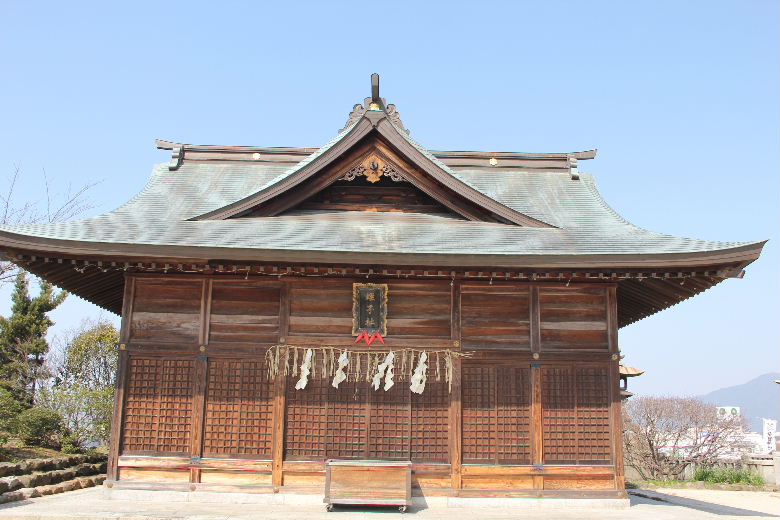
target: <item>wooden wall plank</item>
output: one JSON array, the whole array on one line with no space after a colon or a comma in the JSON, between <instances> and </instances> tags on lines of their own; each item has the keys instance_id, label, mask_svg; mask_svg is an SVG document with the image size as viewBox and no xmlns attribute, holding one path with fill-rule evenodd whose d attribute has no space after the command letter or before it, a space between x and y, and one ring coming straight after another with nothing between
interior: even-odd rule
<instances>
[{"instance_id":1,"label":"wooden wall plank","mask_svg":"<svg viewBox=\"0 0 780 520\"><path fill-rule=\"evenodd\" d=\"M607 288L603 286L582 286L578 284L565 285L561 284L544 284L539 287L539 316L540 341L543 350L556 349L609 349Z\"/></svg>"},{"instance_id":2,"label":"wooden wall plank","mask_svg":"<svg viewBox=\"0 0 780 520\"><path fill-rule=\"evenodd\" d=\"M156 470L128 468L121 468L119 471L119 476L117 480L124 481L168 482L178 482L187 483L190 479L190 470Z\"/></svg>"},{"instance_id":3,"label":"wooden wall plank","mask_svg":"<svg viewBox=\"0 0 780 520\"><path fill-rule=\"evenodd\" d=\"M551 490L575 489L580 490L605 490L614 489L614 487L612 479L598 478L589 479L581 478L555 479L546 478L544 480L544 490Z\"/></svg>"},{"instance_id":4,"label":"wooden wall plank","mask_svg":"<svg viewBox=\"0 0 780 520\"><path fill-rule=\"evenodd\" d=\"M478 477L465 477L463 480L463 489L477 489L492 490L515 489L533 489L533 481L531 476L502 477L504 478L485 476Z\"/></svg>"},{"instance_id":5,"label":"wooden wall plank","mask_svg":"<svg viewBox=\"0 0 780 520\"><path fill-rule=\"evenodd\" d=\"M418 337L422 339L429 337L449 339L451 335L452 289L447 280L437 282L403 283L388 281L388 311L387 315L388 329L388 335L392 337Z\"/></svg>"},{"instance_id":6,"label":"wooden wall plank","mask_svg":"<svg viewBox=\"0 0 780 520\"><path fill-rule=\"evenodd\" d=\"M244 471L225 471L201 470L200 478L200 482L206 484L248 485L271 485L271 475L267 473L263 473Z\"/></svg>"},{"instance_id":7,"label":"wooden wall plank","mask_svg":"<svg viewBox=\"0 0 780 520\"><path fill-rule=\"evenodd\" d=\"M446 472L421 473L414 479L421 488L477 490L488 484L544 489L546 481L567 480L549 473L550 460L545 460L544 424L545 410L542 369L528 366L542 361L545 367L564 368L572 374L575 391L573 410L575 461L581 465L589 460L623 461L615 447L619 442L619 399L615 406L615 387L602 385L615 369L602 376L608 354L617 350L614 290L603 284L572 284L515 282L481 283L441 280L384 280L371 277L371 283L389 283L388 347L439 347L477 349L467 364L489 364L497 376L492 387L495 406L491 419L496 436L528 431L514 438L527 444L527 464L545 464L543 472L505 478L502 474L475 476L479 481L465 482L463 459L463 411L460 361L456 361L452 393L439 393L431 371L424 395L407 396L408 382L396 378L399 396L371 391L364 380L345 384L343 400L330 387L327 379L300 392L289 389L294 378L278 377L270 391L271 453L210 453L216 457L268 457L269 483L275 486L316 486L321 472L285 470L292 460L284 461L288 424L301 431L289 450L293 458L329 457L325 445L337 446L336 455L386 457L407 450L409 458L450 463ZM199 345L208 345L209 359L262 359L262 346L274 343L352 345L351 326L352 283L353 279L229 279L218 276L178 278L132 277L127 289L126 335L134 343L127 348L137 359L157 359L161 363L186 357L194 360ZM199 361L194 367L188 457L209 455L197 435L205 436L207 421L228 420L222 410L209 419L210 368L202 369ZM527 382L528 410L514 417L504 401L514 390L500 386L519 379ZM128 449L127 453L174 454L179 452L162 442L147 449ZM610 406L581 407L584 399L595 399L604 392L612 392L606 399ZM195 483L204 478L220 478L204 472L205 466L186 466ZM222 471L239 471L241 463L225 460ZM301 432L309 439L322 437L322 451L300 437ZM507 374L522 364L528 375L518 378ZM362 420L361 433L351 439L354 422ZM620 488L622 475L603 474ZM573 468L575 480L585 474L580 465ZM608 455L603 456L605 431L608 436ZM160 396L152 396L152 407L160 407ZM541 354L542 360L531 360L531 353ZM504 461L497 448L496 463ZM213 485L232 485L226 479ZM112 470L118 478L116 461Z\"/></svg>"},{"instance_id":8,"label":"wooden wall plank","mask_svg":"<svg viewBox=\"0 0 780 520\"><path fill-rule=\"evenodd\" d=\"M130 320L131 331L129 341L155 343L178 342L198 343L201 333L201 319L203 299L203 281L198 279L177 279L163 280L139 278L134 283L133 311Z\"/></svg>"},{"instance_id":9,"label":"wooden wall plank","mask_svg":"<svg viewBox=\"0 0 780 520\"><path fill-rule=\"evenodd\" d=\"M233 344L249 344L276 343L279 337L281 284L277 283L272 284L252 282L240 283L214 280L213 284L210 314L209 342L222 345Z\"/></svg>"},{"instance_id":10,"label":"wooden wall plank","mask_svg":"<svg viewBox=\"0 0 780 520\"><path fill-rule=\"evenodd\" d=\"M528 349L530 345L530 294L528 285L508 284L503 283L499 285L467 283L463 285L461 300L461 309L463 343L465 348L501 348Z\"/></svg>"}]
</instances>

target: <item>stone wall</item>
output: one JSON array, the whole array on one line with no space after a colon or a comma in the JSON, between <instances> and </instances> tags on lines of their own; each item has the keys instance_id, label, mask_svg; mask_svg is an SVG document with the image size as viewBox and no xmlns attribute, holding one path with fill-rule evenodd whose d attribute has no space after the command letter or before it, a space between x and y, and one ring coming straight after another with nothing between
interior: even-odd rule
<instances>
[{"instance_id":1,"label":"stone wall","mask_svg":"<svg viewBox=\"0 0 780 520\"><path fill-rule=\"evenodd\" d=\"M0 463L0 503L8 502L79 489L100 484L105 479L106 465L106 457L102 455L74 455L65 457L49 459L37 459L15 463Z\"/></svg>"}]
</instances>

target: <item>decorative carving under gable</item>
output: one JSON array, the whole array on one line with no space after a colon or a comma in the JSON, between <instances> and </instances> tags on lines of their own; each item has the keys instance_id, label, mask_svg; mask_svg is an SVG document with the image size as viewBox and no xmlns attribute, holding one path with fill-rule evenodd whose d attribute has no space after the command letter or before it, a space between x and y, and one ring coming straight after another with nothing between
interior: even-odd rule
<instances>
[{"instance_id":1,"label":"decorative carving under gable","mask_svg":"<svg viewBox=\"0 0 780 520\"><path fill-rule=\"evenodd\" d=\"M378 182L382 176L386 176L395 182L407 181L402 171L378 153L372 152L364 158L357 164L353 166L342 176L337 180L353 181L360 176L365 176L367 181L374 183Z\"/></svg>"},{"instance_id":2,"label":"decorative carving under gable","mask_svg":"<svg viewBox=\"0 0 780 520\"><path fill-rule=\"evenodd\" d=\"M382 168L382 171L385 175L390 177L392 181L396 182L400 182L405 180L404 176L399 172L396 168L389 164L385 164Z\"/></svg>"},{"instance_id":3,"label":"decorative carving under gable","mask_svg":"<svg viewBox=\"0 0 780 520\"><path fill-rule=\"evenodd\" d=\"M352 182L358 176L363 176L366 168L361 165L357 165L352 168L343 176L338 179Z\"/></svg>"}]
</instances>

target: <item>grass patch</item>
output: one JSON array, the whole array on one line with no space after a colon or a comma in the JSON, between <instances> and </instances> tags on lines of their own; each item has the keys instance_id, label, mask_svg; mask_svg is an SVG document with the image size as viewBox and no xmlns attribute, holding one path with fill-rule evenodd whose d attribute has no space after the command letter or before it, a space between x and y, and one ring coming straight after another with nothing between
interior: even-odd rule
<instances>
[{"instance_id":1,"label":"grass patch","mask_svg":"<svg viewBox=\"0 0 780 520\"><path fill-rule=\"evenodd\" d=\"M52 449L34 446L26 446L21 443L13 443L0 447L0 462L19 462L25 460L32 459L51 458L64 456L61 452Z\"/></svg>"},{"instance_id":2,"label":"grass patch","mask_svg":"<svg viewBox=\"0 0 780 520\"><path fill-rule=\"evenodd\" d=\"M646 480L641 482L642 483L660 487L679 487L683 481L677 480Z\"/></svg>"},{"instance_id":3,"label":"grass patch","mask_svg":"<svg viewBox=\"0 0 780 520\"><path fill-rule=\"evenodd\" d=\"M763 486L765 482L763 477L757 474L742 470L730 469L704 468L700 468L695 471L693 480L716 484L739 484L755 486Z\"/></svg>"},{"instance_id":4,"label":"grass patch","mask_svg":"<svg viewBox=\"0 0 780 520\"><path fill-rule=\"evenodd\" d=\"M20 439L12 439L0 447L0 462L10 462L14 463L32 459L40 459L65 457L71 454L56 450L37 446L31 446L25 445ZM98 448L87 450L82 450L81 453L93 453L108 454L107 447L99 446Z\"/></svg>"}]
</instances>

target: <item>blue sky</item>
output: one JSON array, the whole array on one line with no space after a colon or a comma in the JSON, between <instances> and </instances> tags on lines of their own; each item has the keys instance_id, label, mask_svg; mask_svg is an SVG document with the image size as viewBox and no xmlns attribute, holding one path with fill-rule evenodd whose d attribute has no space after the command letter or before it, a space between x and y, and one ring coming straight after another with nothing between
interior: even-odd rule
<instances>
[{"instance_id":1,"label":"blue sky","mask_svg":"<svg viewBox=\"0 0 780 520\"><path fill-rule=\"evenodd\" d=\"M0 115L0 179L6 179L19 164L24 175L19 201L42 201L42 171L59 190L88 181L103 181L89 193L96 206L89 214L103 213L125 202L143 187L154 163L167 161L170 153L154 149L154 137L189 143L317 147L328 141L344 123L351 107L369 94L369 73L381 73L381 95L396 105L415 139L430 149L562 152L599 148L597 159L581 163L581 170L595 174L604 198L629 221L648 229L688 237L727 241L771 240L744 280L730 280L701 295L620 331L620 343L629 363L648 371L631 384L636 393L691 395L738 383L779 368L778 242L778 3L773 1L601 2L211 2L12 2L0 0ZM56 334L101 311L73 297L55 313ZM7 290L0 292L0 314L8 314Z\"/></svg>"}]
</instances>

